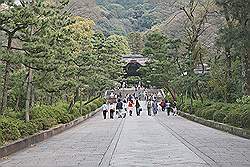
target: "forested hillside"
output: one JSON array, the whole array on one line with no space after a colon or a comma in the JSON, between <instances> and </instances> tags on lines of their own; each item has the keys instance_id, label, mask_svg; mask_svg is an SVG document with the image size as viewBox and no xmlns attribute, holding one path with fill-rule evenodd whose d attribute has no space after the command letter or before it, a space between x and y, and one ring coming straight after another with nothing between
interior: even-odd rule
<instances>
[{"instance_id":1,"label":"forested hillside","mask_svg":"<svg viewBox=\"0 0 250 167\"><path fill-rule=\"evenodd\" d=\"M152 28L156 24L160 21L160 17L156 13L156 7L155 3L147 0L96 0L96 2L93 0L72 0L67 8L67 10L76 15L85 17L89 17L94 20L95 20L96 24L96 28L100 30L106 34L120 34L124 35L130 32L137 31L141 32L146 31Z\"/></svg>"}]
</instances>

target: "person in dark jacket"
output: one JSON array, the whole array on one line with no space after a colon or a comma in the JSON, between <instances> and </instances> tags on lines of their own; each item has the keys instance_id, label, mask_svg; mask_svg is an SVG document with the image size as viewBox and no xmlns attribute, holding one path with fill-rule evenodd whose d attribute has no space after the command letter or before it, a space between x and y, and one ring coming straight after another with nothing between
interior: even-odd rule
<instances>
[{"instance_id":1,"label":"person in dark jacket","mask_svg":"<svg viewBox=\"0 0 250 167\"><path fill-rule=\"evenodd\" d=\"M118 101L116 105L116 110L118 114L118 118L122 118L122 115L121 115L123 108L123 103L120 98L119 100L118 98Z\"/></svg>"},{"instance_id":2,"label":"person in dark jacket","mask_svg":"<svg viewBox=\"0 0 250 167\"><path fill-rule=\"evenodd\" d=\"M136 112L137 116L140 116L140 104L138 98L136 98L136 102L135 106L136 108Z\"/></svg>"},{"instance_id":3,"label":"person in dark jacket","mask_svg":"<svg viewBox=\"0 0 250 167\"><path fill-rule=\"evenodd\" d=\"M163 98L163 100L161 100L160 106L161 106L163 113L165 111L166 107L166 102Z\"/></svg>"},{"instance_id":4,"label":"person in dark jacket","mask_svg":"<svg viewBox=\"0 0 250 167\"><path fill-rule=\"evenodd\" d=\"M156 99L154 99L152 106L153 110L153 114L156 115L158 111L158 104Z\"/></svg>"}]
</instances>

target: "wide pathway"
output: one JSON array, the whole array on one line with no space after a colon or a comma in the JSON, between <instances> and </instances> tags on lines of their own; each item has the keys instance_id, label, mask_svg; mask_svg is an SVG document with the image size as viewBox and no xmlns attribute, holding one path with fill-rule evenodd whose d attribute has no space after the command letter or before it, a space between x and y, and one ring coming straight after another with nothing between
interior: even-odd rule
<instances>
[{"instance_id":1,"label":"wide pathway","mask_svg":"<svg viewBox=\"0 0 250 167\"><path fill-rule=\"evenodd\" d=\"M125 119L103 120L101 113L90 119L78 126L27 149L19 152L9 157L5 158L0 161L0 167L92 167L100 166L105 167L109 166L116 167L199 167L213 166L238 167L250 167L250 140L231 135L193 122L187 120L178 116L172 116L168 117L165 113L160 112L157 116L148 117L144 111L140 117L134 115Z\"/></svg>"}]
</instances>

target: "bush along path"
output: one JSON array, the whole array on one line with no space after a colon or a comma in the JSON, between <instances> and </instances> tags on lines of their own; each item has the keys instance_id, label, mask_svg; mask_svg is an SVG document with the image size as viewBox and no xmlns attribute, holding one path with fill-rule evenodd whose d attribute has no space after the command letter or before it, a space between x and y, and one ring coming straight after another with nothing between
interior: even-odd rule
<instances>
[{"instance_id":1,"label":"bush along path","mask_svg":"<svg viewBox=\"0 0 250 167\"><path fill-rule=\"evenodd\" d=\"M215 102L207 101L203 103L199 101L194 101L192 108L192 112L190 109L190 105L186 101L182 106L182 111L190 114L194 114L195 116L203 118L207 120L212 120L216 122L227 124L236 127L245 129L250 130L250 102L248 101L239 101L236 103L229 103Z\"/></svg>"},{"instance_id":2,"label":"bush along path","mask_svg":"<svg viewBox=\"0 0 250 167\"><path fill-rule=\"evenodd\" d=\"M38 132L43 130L47 130L59 124L64 124L74 120L79 117L84 116L97 109L103 104L104 100L102 98L98 98L88 103L87 101L83 107L80 113L80 103L77 103L69 113L67 109L68 108L68 104L64 102L59 102L52 106L42 105L33 107L30 114L32 119L28 122L25 122L24 116L24 112L10 112L3 116L0 116L0 144L3 145L11 142L34 134Z\"/></svg>"}]
</instances>

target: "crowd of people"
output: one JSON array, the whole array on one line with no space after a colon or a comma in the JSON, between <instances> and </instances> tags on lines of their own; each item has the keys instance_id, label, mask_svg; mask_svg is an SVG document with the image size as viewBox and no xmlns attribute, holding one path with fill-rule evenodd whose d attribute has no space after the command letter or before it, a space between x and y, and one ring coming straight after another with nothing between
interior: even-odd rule
<instances>
[{"instance_id":1,"label":"crowd of people","mask_svg":"<svg viewBox=\"0 0 250 167\"><path fill-rule=\"evenodd\" d=\"M171 111L175 117L177 115L177 111L176 102L171 102L167 100L163 99L159 103L156 95L147 95L142 99L141 100L141 96L136 96L136 93L132 94L134 95L129 94L124 98L120 95L112 101L108 100L107 101L102 107L103 117L105 119L109 118L113 120L116 115L119 118L125 118L127 115L132 116L134 115L132 114L136 114L136 116L140 116L143 109L141 103L143 102L139 100L147 101L146 102L146 111L148 116L153 116L157 115L159 110L163 111L161 112L166 112L169 117L171 113Z\"/></svg>"}]
</instances>

